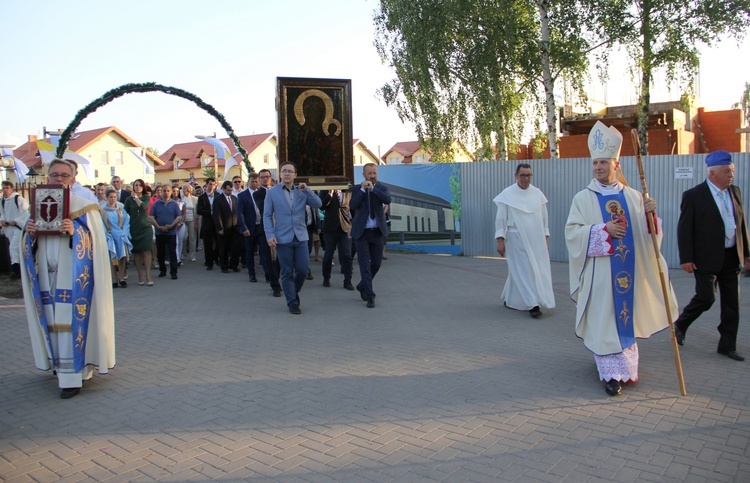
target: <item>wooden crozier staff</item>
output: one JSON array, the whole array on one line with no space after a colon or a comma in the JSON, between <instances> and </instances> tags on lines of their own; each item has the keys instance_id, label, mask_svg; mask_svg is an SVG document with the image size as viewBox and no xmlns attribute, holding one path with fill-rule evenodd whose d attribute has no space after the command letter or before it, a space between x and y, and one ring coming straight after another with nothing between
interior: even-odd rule
<instances>
[{"instance_id":1,"label":"wooden crozier staff","mask_svg":"<svg viewBox=\"0 0 750 483\"><path fill-rule=\"evenodd\" d=\"M672 321L671 311L669 303L669 293L663 266L661 262L660 252L656 234L655 223L655 212L652 217L647 215L647 222L649 230L651 234L655 256L659 267L659 274L666 313L671 335L672 344L681 396L687 395L678 343L677 342L675 331ZM648 198L649 194L645 176L643 164L640 152L640 147L637 129L632 129L631 134L636 155L637 163L642 186L642 191L644 198Z\"/></svg>"}]
</instances>

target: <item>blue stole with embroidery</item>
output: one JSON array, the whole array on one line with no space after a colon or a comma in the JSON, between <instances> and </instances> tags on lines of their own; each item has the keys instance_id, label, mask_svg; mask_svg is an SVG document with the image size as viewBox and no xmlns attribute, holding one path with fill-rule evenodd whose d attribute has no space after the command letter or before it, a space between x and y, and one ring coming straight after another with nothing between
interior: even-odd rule
<instances>
[{"instance_id":1,"label":"blue stole with embroidery","mask_svg":"<svg viewBox=\"0 0 750 483\"><path fill-rule=\"evenodd\" d=\"M634 302L634 293L633 289L635 261L634 250L634 242L627 202L623 189L616 195L607 196L597 193L598 199L604 222L614 221L627 227L626 236L621 239L612 239L614 252L610 258L612 279L611 283L613 291L615 317L620 344L623 350L629 347L635 343L635 338L632 318Z\"/></svg>"},{"instance_id":2,"label":"blue stole with embroidery","mask_svg":"<svg viewBox=\"0 0 750 483\"><path fill-rule=\"evenodd\" d=\"M23 253L24 259L24 264L31 287L32 294L40 328L45 339L47 346L50 360L53 367L55 359L53 346L50 338L46 315L43 306L44 305L52 304L52 300L48 291L42 292L40 288L37 272L33 255L33 238L27 235L24 239Z\"/></svg>"},{"instance_id":3,"label":"blue stole with embroidery","mask_svg":"<svg viewBox=\"0 0 750 483\"><path fill-rule=\"evenodd\" d=\"M73 220L74 232L72 237L73 253L72 271L74 279L70 295L66 289L57 289L54 301L66 303L71 297L73 301L72 308L71 326L73 339L73 362L75 371L80 372L85 366L85 346L88 328L94 284L93 269L93 251L91 234L87 224L87 215L85 214ZM52 295L47 291L41 291L33 254L33 242L31 237L26 236L24 244L24 263L30 283L40 327L46 341L53 367L56 359L51 341L47 320L43 305L53 305Z\"/></svg>"},{"instance_id":4,"label":"blue stole with embroidery","mask_svg":"<svg viewBox=\"0 0 750 483\"><path fill-rule=\"evenodd\" d=\"M76 372L80 372L86 366L85 355L85 345L87 336L94 284L93 257L93 242L90 231L87 225L87 214L83 215L73 220L74 228L73 241L73 261L72 268L74 279L72 288L73 312L71 324L73 339L73 364Z\"/></svg>"}]
</instances>

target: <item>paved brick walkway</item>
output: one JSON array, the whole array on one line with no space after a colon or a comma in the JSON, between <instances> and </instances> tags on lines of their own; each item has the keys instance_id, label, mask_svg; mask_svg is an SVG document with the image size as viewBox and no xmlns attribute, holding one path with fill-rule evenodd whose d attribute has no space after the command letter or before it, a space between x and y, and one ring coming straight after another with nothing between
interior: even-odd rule
<instances>
[{"instance_id":1,"label":"paved brick walkway","mask_svg":"<svg viewBox=\"0 0 750 483\"><path fill-rule=\"evenodd\" d=\"M95 376L73 400L60 400L53 376L34 370L24 312L19 301L0 300L0 382L0 481L184 481L188 480L363 481L748 481L750 470L750 386L746 379L750 362L738 363L716 354L718 307L702 317L689 331L682 355L689 396L680 397L668 333L640 342L640 382L626 386L621 397L609 398L598 380L593 358L573 333L574 308L568 297L567 264L552 264L558 308L538 319L501 307L499 296L507 270L502 260L390 253L375 281L377 307L368 310L357 293L343 290L337 274L330 289L321 287L320 262L313 262L315 280L307 282L301 295L303 316L289 315L282 299L272 298L266 283L249 284L246 275L204 271L199 263L187 263L177 281L158 279L155 288L136 287L132 271L129 288L115 290L118 366L107 376ZM692 294L692 277L677 270L671 274L682 306ZM749 306L745 298L738 350L750 357ZM750 279L741 280L747 291Z\"/></svg>"}]
</instances>

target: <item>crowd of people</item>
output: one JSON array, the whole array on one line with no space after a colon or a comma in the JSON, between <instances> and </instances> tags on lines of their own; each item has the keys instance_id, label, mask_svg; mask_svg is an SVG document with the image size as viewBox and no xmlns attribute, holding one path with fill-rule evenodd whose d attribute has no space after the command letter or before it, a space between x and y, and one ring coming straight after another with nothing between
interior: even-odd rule
<instances>
[{"instance_id":1,"label":"crowd of people","mask_svg":"<svg viewBox=\"0 0 750 483\"><path fill-rule=\"evenodd\" d=\"M47 183L71 188L70 214L56 226L60 233L40 232L26 205L13 191L12 183L4 182L0 222L15 251L13 275L22 279L32 347L38 368L56 370L63 399L75 396L96 367L103 374L114 365L114 313L111 288L127 288L127 265L135 265L139 285L154 286L151 270L177 281L179 267L202 251L206 271L218 266L223 274L247 270L250 283L258 283L261 273L274 297L284 297L289 313L302 314L300 295L306 280L315 279L309 264L316 238L323 245L322 286L331 287L333 257L337 251L344 290L357 291L368 308L375 308L374 278L381 266L388 229L387 213L391 200L388 187L377 179L377 164L363 166L363 181L349 190L313 190L304 183L295 183L298 168L291 161L280 164L278 184L267 169L249 175L246 188L239 175L218 185L216 179L151 185L138 178L128 187L118 176L90 191L76 182L77 166L71 161L56 159L48 167ZM623 135L598 121L588 138L594 179L573 198L565 229L565 240L569 254L570 294L576 305L575 333L592 353L607 394L621 395L623 384L638 380L638 338L647 338L673 324L676 343L684 346L687 328L715 302L715 286L721 290L721 318L718 354L743 362L736 346L739 315L739 278L742 266L750 270L750 250L741 194L733 183L734 167L730 153L719 151L707 155L707 180L684 193L678 227L679 254L682 268L696 277L696 295L679 316L673 289L657 275L666 264L658 249L662 234L655 201L630 188L620 178L619 154ZM516 182L495 197L497 252L508 260L508 275L501 297L507 309L526 311L536 319L555 306L548 250L549 228L546 196L531 183L533 173L530 164L518 164L515 172ZM356 286L352 283L355 252L361 277ZM261 263L256 272L255 253Z\"/></svg>"}]
</instances>

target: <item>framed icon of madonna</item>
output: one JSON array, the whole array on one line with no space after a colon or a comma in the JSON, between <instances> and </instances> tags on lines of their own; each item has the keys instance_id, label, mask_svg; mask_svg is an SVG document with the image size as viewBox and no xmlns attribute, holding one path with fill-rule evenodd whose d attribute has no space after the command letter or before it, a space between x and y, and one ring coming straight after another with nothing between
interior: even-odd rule
<instances>
[{"instance_id":1,"label":"framed icon of madonna","mask_svg":"<svg viewBox=\"0 0 750 483\"><path fill-rule=\"evenodd\" d=\"M289 161L294 162L297 167L296 182L303 182L315 189L349 189L354 182L351 92L351 80L277 77L278 150L279 165Z\"/></svg>"}]
</instances>

